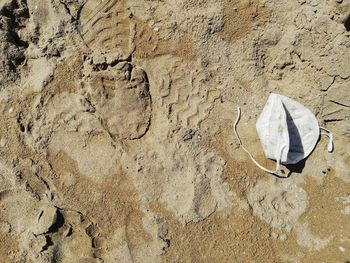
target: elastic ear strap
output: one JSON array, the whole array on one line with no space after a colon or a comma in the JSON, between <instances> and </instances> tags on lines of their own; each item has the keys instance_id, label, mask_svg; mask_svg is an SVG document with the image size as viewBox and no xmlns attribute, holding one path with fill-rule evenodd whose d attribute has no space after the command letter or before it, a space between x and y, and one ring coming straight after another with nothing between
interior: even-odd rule
<instances>
[{"instance_id":1,"label":"elastic ear strap","mask_svg":"<svg viewBox=\"0 0 350 263\"><path fill-rule=\"evenodd\" d=\"M285 148L285 144L281 147L280 156L278 160L276 160L276 170L274 171L268 169L263 166L257 162L250 152L244 147L239 136L237 132L237 125L240 119L241 113L241 111L239 107L237 107L237 117L235 122L233 126L234 131L239 144L242 148L249 156L256 166L258 166L258 167L266 172L270 173L274 175L279 176L277 173L279 170L280 165L280 161L282 156L283 149Z\"/></svg>"},{"instance_id":2,"label":"elastic ear strap","mask_svg":"<svg viewBox=\"0 0 350 263\"><path fill-rule=\"evenodd\" d=\"M332 152L334 148L333 138L333 134L327 129L323 127L320 127L321 132L319 133L322 135L326 135L329 139L329 140L327 148L328 152Z\"/></svg>"}]
</instances>

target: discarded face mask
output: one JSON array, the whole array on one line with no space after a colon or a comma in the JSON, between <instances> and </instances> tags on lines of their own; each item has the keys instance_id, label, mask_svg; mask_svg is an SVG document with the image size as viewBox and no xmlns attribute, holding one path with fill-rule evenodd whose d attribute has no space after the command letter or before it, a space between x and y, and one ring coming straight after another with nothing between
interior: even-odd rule
<instances>
[{"instance_id":1,"label":"discarded face mask","mask_svg":"<svg viewBox=\"0 0 350 263\"><path fill-rule=\"evenodd\" d=\"M314 114L308 109L299 103L285 96L273 93L271 93L265 106L257 121L256 128L266 157L270 159L276 160L276 166L275 170L269 170L258 163L247 149L242 144L236 129L236 127L239 121L241 112L239 107L237 108L238 114L237 118L234 124L234 130L237 138L244 151L246 151L255 164L260 168L269 173L276 175L279 170L281 164L295 164L309 156L315 147L320 135L323 134L329 137L328 149L329 153L333 151L333 135L327 129L320 127Z\"/></svg>"}]
</instances>

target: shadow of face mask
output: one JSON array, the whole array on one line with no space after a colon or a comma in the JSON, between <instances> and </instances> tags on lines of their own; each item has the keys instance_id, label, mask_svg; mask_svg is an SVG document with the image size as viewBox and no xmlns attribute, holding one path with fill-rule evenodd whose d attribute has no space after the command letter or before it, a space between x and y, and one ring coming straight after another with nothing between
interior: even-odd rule
<instances>
[{"instance_id":1,"label":"shadow of face mask","mask_svg":"<svg viewBox=\"0 0 350 263\"><path fill-rule=\"evenodd\" d=\"M276 165L275 170L269 170L258 163L252 155L242 144L236 128L240 118L240 108L237 108L238 113L234 128L235 133L240 145L248 154L252 160L258 167L271 174L278 175L280 164L288 165L297 163L309 156L315 147L321 133L329 137L328 150L331 153L333 149L333 136L327 129L320 127L314 114L308 109L301 104L285 96L273 93L271 93L265 106L256 123L256 128L266 157L276 161Z\"/></svg>"}]
</instances>

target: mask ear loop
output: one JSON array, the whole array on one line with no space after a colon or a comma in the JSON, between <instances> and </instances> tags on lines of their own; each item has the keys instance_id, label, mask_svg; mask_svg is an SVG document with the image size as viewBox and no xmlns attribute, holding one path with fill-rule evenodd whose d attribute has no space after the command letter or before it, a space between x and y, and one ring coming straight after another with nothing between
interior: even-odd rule
<instances>
[{"instance_id":1,"label":"mask ear loop","mask_svg":"<svg viewBox=\"0 0 350 263\"><path fill-rule=\"evenodd\" d=\"M237 117L235 123L234 121L233 130L234 128L235 135L239 143L239 144L242 148L249 156L256 166L257 166L264 171L279 177L281 176L276 173L279 171L283 150L286 146L287 145L282 145L281 150L280 148L280 153L279 157L276 161L276 166L274 171L266 168L257 162L250 152L244 147L239 136L237 132L237 125L240 119L241 113L241 111L239 107L237 107Z\"/></svg>"},{"instance_id":2,"label":"mask ear loop","mask_svg":"<svg viewBox=\"0 0 350 263\"><path fill-rule=\"evenodd\" d=\"M323 127L320 127L320 134L322 135L326 135L329 139L329 140L328 144L327 149L330 154L333 150L334 148L333 138L333 134L327 129Z\"/></svg>"}]
</instances>

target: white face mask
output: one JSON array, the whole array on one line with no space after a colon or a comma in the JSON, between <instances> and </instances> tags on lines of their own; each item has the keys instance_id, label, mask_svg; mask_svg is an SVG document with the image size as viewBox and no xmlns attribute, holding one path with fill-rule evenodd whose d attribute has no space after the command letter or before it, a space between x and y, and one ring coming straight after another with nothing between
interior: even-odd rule
<instances>
[{"instance_id":1,"label":"white face mask","mask_svg":"<svg viewBox=\"0 0 350 263\"><path fill-rule=\"evenodd\" d=\"M276 160L276 167L275 171L269 170L260 165L253 157L247 149L242 145L239 137L236 131L236 126L240 117L240 110L238 107L238 116L234 126L234 130L241 146L249 155L257 166L270 173L275 174L278 172L280 163L285 164L295 164L309 156L313 150L320 136L320 129L316 118L312 112L299 103L285 96L273 93L271 93L265 106L257 121L256 128L266 157L271 159ZM320 128L326 132L321 132L329 137L328 151L331 152L333 149L332 135L327 129Z\"/></svg>"}]
</instances>

